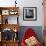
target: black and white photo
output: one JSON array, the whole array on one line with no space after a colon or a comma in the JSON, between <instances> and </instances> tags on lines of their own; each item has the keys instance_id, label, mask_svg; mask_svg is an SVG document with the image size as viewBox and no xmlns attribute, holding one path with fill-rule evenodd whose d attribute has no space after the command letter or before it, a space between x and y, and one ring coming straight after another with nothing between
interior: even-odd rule
<instances>
[{"instance_id":1,"label":"black and white photo","mask_svg":"<svg viewBox=\"0 0 46 46\"><path fill-rule=\"evenodd\" d=\"M24 21L28 20L27 21L30 20L32 21L37 19L37 8L35 7L24 7L23 10L23 20L26 20Z\"/></svg>"}]
</instances>

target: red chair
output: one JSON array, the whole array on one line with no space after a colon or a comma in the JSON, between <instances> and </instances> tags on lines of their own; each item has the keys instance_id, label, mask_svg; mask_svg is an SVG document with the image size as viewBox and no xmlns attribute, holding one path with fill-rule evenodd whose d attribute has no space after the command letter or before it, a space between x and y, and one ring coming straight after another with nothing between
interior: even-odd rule
<instances>
[{"instance_id":1,"label":"red chair","mask_svg":"<svg viewBox=\"0 0 46 46\"><path fill-rule=\"evenodd\" d=\"M38 42L37 43L35 46L41 46L40 42L38 41L36 33L32 30L34 29L28 28L25 33L23 38L22 39L21 46L27 46L27 43L26 45L25 40L33 36L37 39Z\"/></svg>"}]
</instances>

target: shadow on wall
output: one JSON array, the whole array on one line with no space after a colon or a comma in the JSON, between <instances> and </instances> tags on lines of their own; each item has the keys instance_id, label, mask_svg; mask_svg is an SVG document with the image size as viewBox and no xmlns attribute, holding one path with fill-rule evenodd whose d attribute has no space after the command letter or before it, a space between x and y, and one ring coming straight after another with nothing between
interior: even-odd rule
<instances>
[{"instance_id":1,"label":"shadow on wall","mask_svg":"<svg viewBox=\"0 0 46 46\"><path fill-rule=\"evenodd\" d=\"M35 31L40 42L43 43L43 35L42 31L43 33L42 26L21 26L20 28L19 37L20 43L22 39L26 30L29 28L31 28Z\"/></svg>"}]
</instances>

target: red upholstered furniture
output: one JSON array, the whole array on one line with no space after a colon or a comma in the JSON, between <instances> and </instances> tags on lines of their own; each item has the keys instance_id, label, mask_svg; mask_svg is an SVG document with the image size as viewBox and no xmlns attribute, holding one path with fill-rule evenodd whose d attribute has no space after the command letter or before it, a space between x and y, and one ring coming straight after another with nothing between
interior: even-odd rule
<instances>
[{"instance_id":1,"label":"red upholstered furniture","mask_svg":"<svg viewBox=\"0 0 46 46\"><path fill-rule=\"evenodd\" d=\"M34 29L28 28L25 33L23 38L22 39L21 45L23 46L27 46L27 43L26 45L25 40L33 36L37 39L37 35L36 34L33 30ZM34 46L41 46L40 42L37 40L38 41L36 45Z\"/></svg>"}]
</instances>

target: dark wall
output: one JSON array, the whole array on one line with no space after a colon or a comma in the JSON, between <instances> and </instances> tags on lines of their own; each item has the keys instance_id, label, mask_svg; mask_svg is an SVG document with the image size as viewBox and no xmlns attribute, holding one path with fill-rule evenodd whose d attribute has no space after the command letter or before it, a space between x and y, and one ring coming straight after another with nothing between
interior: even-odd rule
<instances>
[{"instance_id":1,"label":"dark wall","mask_svg":"<svg viewBox=\"0 0 46 46\"><path fill-rule=\"evenodd\" d=\"M43 33L42 26L21 26L20 29L19 33L19 37L20 41L21 41L25 32L28 28L32 28L37 34L38 38L40 42L43 42Z\"/></svg>"}]
</instances>

